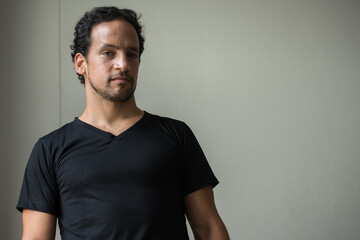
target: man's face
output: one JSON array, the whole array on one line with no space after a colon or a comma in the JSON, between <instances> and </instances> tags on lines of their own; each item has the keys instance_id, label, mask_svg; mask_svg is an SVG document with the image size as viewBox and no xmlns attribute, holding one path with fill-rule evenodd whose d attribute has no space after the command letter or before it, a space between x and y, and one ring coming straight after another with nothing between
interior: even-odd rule
<instances>
[{"instance_id":1,"label":"man's face","mask_svg":"<svg viewBox=\"0 0 360 240\"><path fill-rule=\"evenodd\" d=\"M108 22L103 22L93 27L90 38L91 42L86 60L86 72L84 75L87 87L92 87L92 94L97 94L107 100L114 102L125 102L131 98L136 88L137 79L139 64L139 42L136 31L132 25L126 21L122 20L116 20Z\"/></svg>"}]
</instances>

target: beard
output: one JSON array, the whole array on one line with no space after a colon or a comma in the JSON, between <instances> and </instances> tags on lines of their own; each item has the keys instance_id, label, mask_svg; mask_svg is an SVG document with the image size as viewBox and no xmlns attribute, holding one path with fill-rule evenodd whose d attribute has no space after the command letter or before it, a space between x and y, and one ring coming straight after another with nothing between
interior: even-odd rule
<instances>
[{"instance_id":1,"label":"beard","mask_svg":"<svg viewBox=\"0 0 360 240\"><path fill-rule=\"evenodd\" d=\"M136 87L137 86L134 86L135 82L134 78L125 75L129 80L129 82L125 84L119 84L120 86L120 90L113 89L110 85L111 81L114 76L119 76L119 74L109 76L106 81L106 86L103 88L96 86L91 79L90 74L89 75L88 80L93 90L105 99L112 102L127 102L133 95L135 91ZM121 74L122 77L125 74Z\"/></svg>"}]
</instances>

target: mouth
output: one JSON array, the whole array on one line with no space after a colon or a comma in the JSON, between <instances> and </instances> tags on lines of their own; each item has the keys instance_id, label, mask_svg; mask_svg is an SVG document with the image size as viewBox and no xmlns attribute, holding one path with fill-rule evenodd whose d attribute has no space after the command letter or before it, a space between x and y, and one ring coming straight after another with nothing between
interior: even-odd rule
<instances>
[{"instance_id":1,"label":"mouth","mask_svg":"<svg viewBox=\"0 0 360 240\"><path fill-rule=\"evenodd\" d=\"M121 76L116 77L112 78L111 77L111 81L112 81L116 83L121 83L130 82L131 80L130 78Z\"/></svg>"}]
</instances>

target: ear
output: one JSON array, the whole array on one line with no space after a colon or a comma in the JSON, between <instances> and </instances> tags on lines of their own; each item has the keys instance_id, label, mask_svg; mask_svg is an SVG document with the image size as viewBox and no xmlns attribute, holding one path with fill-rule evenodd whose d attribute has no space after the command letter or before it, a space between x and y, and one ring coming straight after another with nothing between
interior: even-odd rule
<instances>
[{"instance_id":1,"label":"ear","mask_svg":"<svg viewBox=\"0 0 360 240\"><path fill-rule=\"evenodd\" d=\"M85 75L87 67L87 64L86 59L81 53L77 53L75 56L74 60L75 68L76 72L81 75Z\"/></svg>"}]
</instances>

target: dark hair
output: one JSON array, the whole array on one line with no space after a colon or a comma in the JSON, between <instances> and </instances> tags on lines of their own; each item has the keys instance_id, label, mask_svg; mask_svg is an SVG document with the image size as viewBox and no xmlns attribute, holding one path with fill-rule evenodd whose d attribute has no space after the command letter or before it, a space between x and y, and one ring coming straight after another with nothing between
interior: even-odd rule
<instances>
[{"instance_id":1,"label":"dark hair","mask_svg":"<svg viewBox=\"0 0 360 240\"><path fill-rule=\"evenodd\" d=\"M140 19L141 15L137 15L137 13L130 9L120 9L116 7L97 7L86 13L79 21L75 27L73 44L71 46L72 53L71 54L73 63L76 54L81 53L86 59L91 42L90 36L93 27L99 23L106 22L119 19L124 20L128 22L135 28L139 41L139 59L144 49L144 43L145 39L142 35L142 26L138 20ZM84 76L77 73L79 80L84 85L85 81Z\"/></svg>"}]
</instances>

